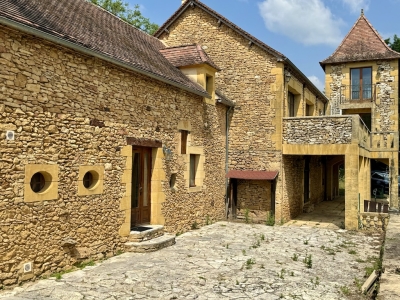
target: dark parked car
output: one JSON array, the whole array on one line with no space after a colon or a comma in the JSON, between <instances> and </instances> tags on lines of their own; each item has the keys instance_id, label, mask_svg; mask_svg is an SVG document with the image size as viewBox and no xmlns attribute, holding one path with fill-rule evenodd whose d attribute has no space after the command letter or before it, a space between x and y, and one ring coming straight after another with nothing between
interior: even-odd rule
<instances>
[{"instance_id":1,"label":"dark parked car","mask_svg":"<svg viewBox=\"0 0 400 300\"><path fill-rule=\"evenodd\" d=\"M379 171L373 171L371 174L371 191L374 196L374 189L376 189L376 195L379 196L385 194L389 194L389 182L390 182L388 173ZM400 192L400 175L398 180L399 190L399 194Z\"/></svg>"}]
</instances>

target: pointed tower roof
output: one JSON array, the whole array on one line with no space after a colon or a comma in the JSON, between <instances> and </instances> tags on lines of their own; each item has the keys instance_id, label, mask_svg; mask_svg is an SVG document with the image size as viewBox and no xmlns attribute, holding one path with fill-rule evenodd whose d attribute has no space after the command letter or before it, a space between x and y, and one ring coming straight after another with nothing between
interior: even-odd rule
<instances>
[{"instance_id":1,"label":"pointed tower roof","mask_svg":"<svg viewBox=\"0 0 400 300\"><path fill-rule=\"evenodd\" d=\"M362 10L360 16L350 31L339 46L331 56L319 63L323 68L326 64L372 60L391 59L400 59L400 54L389 47L367 19Z\"/></svg>"}]
</instances>

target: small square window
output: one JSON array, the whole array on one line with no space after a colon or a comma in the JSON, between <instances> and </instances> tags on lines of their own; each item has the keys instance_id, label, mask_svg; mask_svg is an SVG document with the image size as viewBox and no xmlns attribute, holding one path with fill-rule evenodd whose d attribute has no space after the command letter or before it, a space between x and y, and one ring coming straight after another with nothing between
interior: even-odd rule
<instances>
[{"instance_id":1,"label":"small square window","mask_svg":"<svg viewBox=\"0 0 400 300\"><path fill-rule=\"evenodd\" d=\"M185 130L181 130L181 154L186 154L187 152L187 140L189 132Z\"/></svg>"}]
</instances>

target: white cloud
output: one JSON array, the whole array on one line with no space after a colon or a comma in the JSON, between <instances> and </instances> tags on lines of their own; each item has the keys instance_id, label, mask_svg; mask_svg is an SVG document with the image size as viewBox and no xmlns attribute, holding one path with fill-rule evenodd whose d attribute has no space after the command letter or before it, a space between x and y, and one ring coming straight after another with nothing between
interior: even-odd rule
<instances>
[{"instance_id":1,"label":"white cloud","mask_svg":"<svg viewBox=\"0 0 400 300\"><path fill-rule=\"evenodd\" d=\"M308 76L308 78L320 91L324 91L325 84L324 86L324 84L317 76L313 75L312 76Z\"/></svg>"},{"instance_id":2,"label":"white cloud","mask_svg":"<svg viewBox=\"0 0 400 300\"><path fill-rule=\"evenodd\" d=\"M298 42L308 45L324 44L328 45L337 46L341 41L343 37L340 29L344 24L343 20L334 16L328 7L327 8L321 0L265 0L258 4L260 13L264 20L266 26L270 31L283 34Z\"/></svg>"},{"instance_id":3,"label":"white cloud","mask_svg":"<svg viewBox=\"0 0 400 300\"><path fill-rule=\"evenodd\" d=\"M367 11L369 8L369 0L342 0L344 4L350 8L353 13L360 13L362 8L364 11Z\"/></svg>"}]
</instances>

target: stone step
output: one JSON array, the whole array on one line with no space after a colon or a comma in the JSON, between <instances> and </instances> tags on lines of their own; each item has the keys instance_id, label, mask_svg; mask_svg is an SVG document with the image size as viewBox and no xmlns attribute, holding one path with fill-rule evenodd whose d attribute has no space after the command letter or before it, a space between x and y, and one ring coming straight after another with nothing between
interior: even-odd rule
<instances>
[{"instance_id":1,"label":"stone step","mask_svg":"<svg viewBox=\"0 0 400 300\"><path fill-rule=\"evenodd\" d=\"M128 240L130 242L140 242L149 240L162 236L164 233L164 226L162 225L144 225L136 227L139 230L132 230L129 235ZM141 229L145 229L143 228L150 228L150 229L142 231L138 231Z\"/></svg>"},{"instance_id":2,"label":"stone step","mask_svg":"<svg viewBox=\"0 0 400 300\"><path fill-rule=\"evenodd\" d=\"M125 250L128 252L135 252L139 253L152 252L171 246L175 244L175 235L168 234L164 234L164 235L154 238L153 239L140 242L129 242L125 243Z\"/></svg>"}]
</instances>

